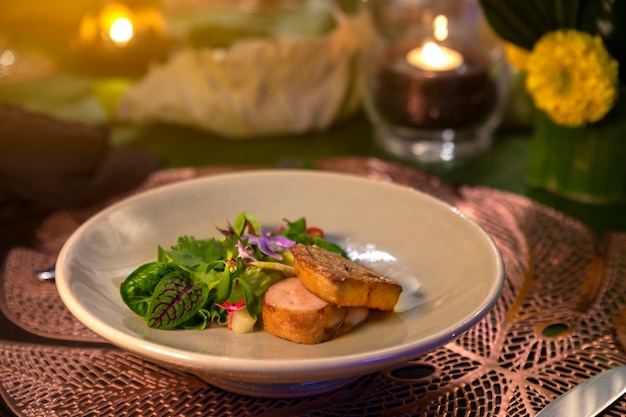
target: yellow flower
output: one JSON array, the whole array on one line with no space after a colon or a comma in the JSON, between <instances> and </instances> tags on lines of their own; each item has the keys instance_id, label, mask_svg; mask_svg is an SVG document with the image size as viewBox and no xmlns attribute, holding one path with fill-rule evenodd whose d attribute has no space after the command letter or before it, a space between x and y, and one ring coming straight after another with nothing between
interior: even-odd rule
<instances>
[{"instance_id":1,"label":"yellow flower","mask_svg":"<svg viewBox=\"0 0 626 417\"><path fill-rule=\"evenodd\" d=\"M600 37L573 30L561 30L547 33L535 44L526 62L526 87L532 98L536 107L544 111L555 123L571 127L583 126L601 119L612 108L618 93L618 63L607 52Z\"/></svg>"},{"instance_id":2,"label":"yellow flower","mask_svg":"<svg viewBox=\"0 0 626 417\"><path fill-rule=\"evenodd\" d=\"M527 58L528 60L529 51L525 49L511 43L505 43L505 53L507 60L512 67L517 70L522 71L525 69Z\"/></svg>"}]
</instances>

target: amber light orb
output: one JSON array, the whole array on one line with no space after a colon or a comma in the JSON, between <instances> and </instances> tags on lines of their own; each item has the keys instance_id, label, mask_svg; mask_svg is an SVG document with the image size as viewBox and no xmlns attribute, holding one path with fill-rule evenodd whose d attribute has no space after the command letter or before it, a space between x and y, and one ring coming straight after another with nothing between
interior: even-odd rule
<instances>
[{"instance_id":1,"label":"amber light orb","mask_svg":"<svg viewBox=\"0 0 626 417\"><path fill-rule=\"evenodd\" d=\"M151 62L163 60L167 55L169 43L166 24L158 3L154 1L136 1L132 2L106 1L87 11L80 22L76 44L77 52L87 66L92 69L101 72L113 72L144 71Z\"/></svg>"}]
</instances>

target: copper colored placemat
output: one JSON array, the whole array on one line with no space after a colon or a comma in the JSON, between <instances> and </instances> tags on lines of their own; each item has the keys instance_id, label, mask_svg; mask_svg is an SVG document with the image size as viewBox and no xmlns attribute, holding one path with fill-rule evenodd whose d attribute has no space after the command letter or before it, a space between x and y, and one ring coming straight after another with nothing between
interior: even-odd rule
<instances>
[{"instance_id":1,"label":"copper colored placemat","mask_svg":"<svg viewBox=\"0 0 626 417\"><path fill-rule=\"evenodd\" d=\"M424 191L453 205L486 229L502 252L507 275L503 293L493 310L479 323L455 341L390 370L361 377L347 386L323 395L291 399L254 398L229 393L213 387L191 375L162 368L136 356L105 345L90 343L101 341L65 310L52 284L38 281L31 277L32 269L52 263L57 250L77 225L112 201L105 202L100 206L56 213L43 224L36 237L36 249L15 248L8 256L1 282L0 308L8 318L23 329L52 340L49 344L28 344L0 339L0 392L11 409L21 416L209 416L213 415L236 416L531 416L561 393L593 374L626 363L626 356L613 329L626 301L626 233L609 234L601 241L582 224L551 209L515 195L486 188L450 185L414 169L373 159L343 158L318 161L317 169L346 172L382 181L391 181ZM157 172L137 191L208 173L190 169ZM626 416L626 400L620 400L603 415ZM85 342L77 346L65 340Z\"/></svg>"}]
</instances>

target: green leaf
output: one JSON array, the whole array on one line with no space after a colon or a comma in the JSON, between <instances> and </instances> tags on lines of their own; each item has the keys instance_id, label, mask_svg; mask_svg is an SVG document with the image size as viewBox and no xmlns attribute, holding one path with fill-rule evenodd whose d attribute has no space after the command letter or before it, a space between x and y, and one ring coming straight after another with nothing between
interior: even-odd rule
<instances>
[{"instance_id":1,"label":"green leaf","mask_svg":"<svg viewBox=\"0 0 626 417\"><path fill-rule=\"evenodd\" d=\"M492 28L502 39L523 48L530 50L543 31L532 28L526 15L532 11L533 15L537 12L533 0L523 1L497 0L480 0L481 5L486 19Z\"/></svg>"},{"instance_id":2,"label":"green leaf","mask_svg":"<svg viewBox=\"0 0 626 417\"><path fill-rule=\"evenodd\" d=\"M257 234L261 227L257 217L247 212L241 212L235 219L233 223L233 229L238 236L248 233ZM251 226L254 230L250 230Z\"/></svg>"},{"instance_id":3,"label":"green leaf","mask_svg":"<svg viewBox=\"0 0 626 417\"><path fill-rule=\"evenodd\" d=\"M190 330L204 330L209 322L210 314L208 310L200 308L198 312L189 319L179 325L179 327Z\"/></svg>"},{"instance_id":4,"label":"green leaf","mask_svg":"<svg viewBox=\"0 0 626 417\"><path fill-rule=\"evenodd\" d=\"M284 236L293 241L297 243L307 244L311 244L311 237L307 233L307 223L305 218L301 218L292 222L284 218L283 220L287 228L276 234Z\"/></svg>"},{"instance_id":5,"label":"green leaf","mask_svg":"<svg viewBox=\"0 0 626 417\"><path fill-rule=\"evenodd\" d=\"M169 262L173 263L173 260L169 254L164 248L159 245L158 247L157 254L157 260L165 263Z\"/></svg>"},{"instance_id":6,"label":"green leaf","mask_svg":"<svg viewBox=\"0 0 626 417\"><path fill-rule=\"evenodd\" d=\"M222 273L224 269L224 261L214 261L216 262L207 263L199 265L191 272L191 276L192 280L197 281L204 282L207 286L210 292L214 288L216 288L219 282L222 277Z\"/></svg>"},{"instance_id":7,"label":"green leaf","mask_svg":"<svg viewBox=\"0 0 626 417\"><path fill-rule=\"evenodd\" d=\"M122 283L120 287L120 295L125 304L134 312L142 317L146 318L148 311L150 302L156 287L162 278L166 275L174 271L181 271L175 265L157 261L142 265L135 269Z\"/></svg>"},{"instance_id":8,"label":"green leaf","mask_svg":"<svg viewBox=\"0 0 626 417\"><path fill-rule=\"evenodd\" d=\"M581 7L581 3L587 0L558 0L556 6L557 20L558 27L576 28Z\"/></svg>"},{"instance_id":9,"label":"green leaf","mask_svg":"<svg viewBox=\"0 0 626 417\"><path fill-rule=\"evenodd\" d=\"M224 258L225 252L224 244L214 238L199 240L191 236L183 236L179 237L177 245L171 247L168 253L172 260L188 268L193 268L201 264L210 262Z\"/></svg>"},{"instance_id":10,"label":"green leaf","mask_svg":"<svg viewBox=\"0 0 626 417\"><path fill-rule=\"evenodd\" d=\"M249 314L253 317L257 317L261 312L262 305L258 301L258 297L254 293L250 285L245 280L241 279L237 279L237 283L244 295L246 308L248 309Z\"/></svg>"},{"instance_id":11,"label":"green leaf","mask_svg":"<svg viewBox=\"0 0 626 417\"><path fill-rule=\"evenodd\" d=\"M233 281L230 272L227 267L222 274L222 276L217 287L217 297L216 302L220 303L225 300L229 297L232 289Z\"/></svg>"},{"instance_id":12,"label":"green leaf","mask_svg":"<svg viewBox=\"0 0 626 417\"><path fill-rule=\"evenodd\" d=\"M607 50L619 63L619 77L622 83L626 82L626 32L623 28L626 18L626 2L622 0L613 2L603 1L580 0L581 4L578 19L577 27L582 30L594 35L601 35Z\"/></svg>"},{"instance_id":13,"label":"green leaf","mask_svg":"<svg viewBox=\"0 0 626 417\"><path fill-rule=\"evenodd\" d=\"M349 258L345 250L338 245L331 242L325 239L317 237L312 237L312 244L333 252L337 253L341 255L346 258Z\"/></svg>"},{"instance_id":14,"label":"green leaf","mask_svg":"<svg viewBox=\"0 0 626 417\"><path fill-rule=\"evenodd\" d=\"M306 219L303 217L292 222L286 219L283 220L287 226L286 235L287 237L292 236L306 235L307 231L307 224Z\"/></svg>"},{"instance_id":15,"label":"green leaf","mask_svg":"<svg viewBox=\"0 0 626 417\"><path fill-rule=\"evenodd\" d=\"M183 323L188 320L198 312L204 305L208 296L208 291L205 284L201 282L193 282L185 271L177 271L169 274L162 278L155 289L153 296L150 303L147 318L148 327L162 329L171 329Z\"/></svg>"},{"instance_id":16,"label":"green leaf","mask_svg":"<svg viewBox=\"0 0 626 417\"><path fill-rule=\"evenodd\" d=\"M209 294L204 306L198 310L198 312L186 321L179 325L179 327L192 330L203 330L211 323L216 323L219 325L226 325L228 322L228 312L224 309L215 305L217 296Z\"/></svg>"},{"instance_id":17,"label":"green leaf","mask_svg":"<svg viewBox=\"0 0 626 417\"><path fill-rule=\"evenodd\" d=\"M479 0L486 18L493 30L504 40L528 50L532 49L537 40L547 32L568 27L574 27L578 8L577 0Z\"/></svg>"}]
</instances>

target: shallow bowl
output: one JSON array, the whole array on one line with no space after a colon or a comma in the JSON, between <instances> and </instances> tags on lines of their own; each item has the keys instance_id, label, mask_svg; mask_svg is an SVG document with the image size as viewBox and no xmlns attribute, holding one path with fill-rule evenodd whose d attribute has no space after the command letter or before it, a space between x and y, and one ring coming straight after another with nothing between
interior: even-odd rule
<instances>
[{"instance_id":1,"label":"shallow bowl","mask_svg":"<svg viewBox=\"0 0 626 417\"><path fill-rule=\"evenodd\" d=\"M414 189L344 174L297 170L260 170L204 177L165 186L133 196L107 208L86 222L68 239L57 260L56 281L61 298L69 310L86 326L100 336L121 348L163 365L194 373L212 384L237 393L271 397L287 397L319 393L339 387L362 375L392 367L453 340L480 320L491 308L501 292L504 276L502 257L492 239L481 227L454 208ZM221 237L216 227L223 227L243 211L254 213L267 228L279 225L283 219L294 220L304 216L308 225L323 228L327 237L347 249L351 257L401 282L404 291L393 313L372 313L367 321L347 334L322 344L304 345L280 339L260 329L248 334L237 334L224 328L197 330L159 330L150 328L122 302L118 288L127 275L139 265L156 259L158 245L168 249L181 235L192 235L198 238Z\"/></svg>"}]
</instances>

